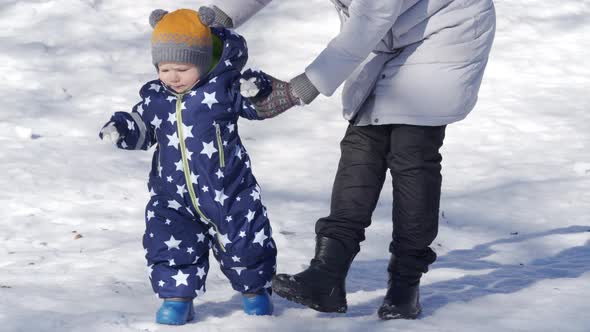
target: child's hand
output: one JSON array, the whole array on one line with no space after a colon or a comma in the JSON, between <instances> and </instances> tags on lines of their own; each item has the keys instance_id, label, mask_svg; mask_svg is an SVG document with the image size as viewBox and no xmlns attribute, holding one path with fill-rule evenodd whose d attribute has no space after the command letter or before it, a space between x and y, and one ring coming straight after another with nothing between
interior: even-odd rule
<instances>
[{"instance_id":1,"label":"child's hand","mask_svg":"<svg viewBox=\"0 0 590 332\"><path fill-rule=\"evenodd\" d=\"M116 127L114 122L110 121L112 122L107 123L101 130L99 134L99 136L103 141L112 143L113 144L117 144L119 141L121 135L119 133Z\"/></svg>"},{"instance_id":2,"label":"child's hand","mask_svg":"<svg viewBox=\"0 0 590 332\"><path fill-rule=\"evenodd\" d=\"M279 80L261 71L253 71L249 69L242 74L240 89L241 95L249 99L253 105L260 119L265 119L274 117L280 114L296 105L304 105L299 97L295 95L289 82Z\"/></svg>"},{"instance_id":3,"label":"child's hand","mask_svg":"<svg viewBox=\"0 0 590 332\"><path fill-rule=\"evenodd\" d=\"M240 79L240 94L245 97L247 98L251 98L256 96L260 91L258 87L255 82L258 79L255 77L253 77L247 80L243 78Z\"/></svg>"},{"instance_id":4,"label":"child's hand","mask_svg":"<svg viewBox=\"0 0 590 332\"><path fill-rule=\"evenodd\" d=\"M240 82L240 92L243 97L250 98L254 103L266 97L272 93L273 88L272 84L271 77L261 71L249 69L243 72Z\"/></svg>"}]
</instances>

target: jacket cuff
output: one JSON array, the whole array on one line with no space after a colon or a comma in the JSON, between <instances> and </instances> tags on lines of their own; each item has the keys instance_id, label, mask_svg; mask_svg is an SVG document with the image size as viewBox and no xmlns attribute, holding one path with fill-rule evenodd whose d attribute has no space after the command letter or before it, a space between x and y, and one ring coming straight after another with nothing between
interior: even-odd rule
<instances>
[{"instance_id":1,"label":"jacket cuff","mask_svg":"<svg viewBox=\"0 0 590 332\"><path fill-rule=\"evenodd\" d=\"M215 13L214 26L219 26L230 29L233 28L233 22L231 18L224 12L216 6L214 5L211 7Z\"/></svg>"},{"instance_id":2,"label":"jacket cuff","mask_svg":"<svg viewBox=\"0 0 590 332\"><path fill-rule=\"evenodd\" d=\"M292 79L289 83L295 96L299 97L304 104L308 104L312 102L319 94L318 90L309 79L305 73L302 73Z\"/></svg>"}]
</instances>

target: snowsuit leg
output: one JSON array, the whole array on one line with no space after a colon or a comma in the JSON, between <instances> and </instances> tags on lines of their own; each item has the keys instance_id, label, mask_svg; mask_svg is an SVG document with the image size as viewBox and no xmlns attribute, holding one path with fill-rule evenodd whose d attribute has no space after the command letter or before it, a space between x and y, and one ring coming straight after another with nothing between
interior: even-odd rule
<instances>
[{"instance_id":1,"label":"snowsuit leg","mask_svg":"<svg viewBox=\"0 0 590 332\"><path fill-rule=\"evenodd\" d=\"M205 282L209 266L208 256L210 244L212 239L207 227L191 214L185 207L180 205L170 197L156 194L152 196L146 207L146 229L143 239L143 245L145 249L149 275L153 290L161 298L181 297L188 298L193 298L205 292Z\"/></svg>"},{"instance_id":2,"label":"snowsuit leg","mask_svg":"<svg viewBox=\"0 0 590 332\"><path fill-rule=\"evenodd\" d=\"M215 222L221 233L226 234L231 243L225 244L225 252L216 241L213 250L214 256L220 263L221 270L227 276L234 290L244 293L258 293L264 289L270 290L272 278L276 271L276 256L277 252L275 243L272 237L272 231L266 211L260 199L260 188L256 185L253 175L248 175L246 181L253 183L238 194L230 198L228 204L229 209L223 210L223 215Z\"/></svg>"}]
</instances>

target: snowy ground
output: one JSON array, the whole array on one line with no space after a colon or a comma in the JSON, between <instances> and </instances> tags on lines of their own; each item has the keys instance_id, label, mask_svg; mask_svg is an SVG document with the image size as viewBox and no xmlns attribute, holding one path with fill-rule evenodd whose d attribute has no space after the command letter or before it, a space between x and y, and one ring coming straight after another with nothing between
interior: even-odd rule
<instances>
[{"instance_id":1,"label":"snowy ground","mask_svg":"<svg viewBox=\"0 0 590 332\"><path fill-rule=\"evenodd\" d=\"M158 306L147 281L141 239L150 153L119 151L97 140L97 132L113 111L126 110L136 102L139 85L155 76L150 61L148 15L153 8L199 7L199 1L29 0L0 0L0 100L0 204L0 331L277 331L581 331L590 331L590 198L590 66L584 65L590 57L590 0L544 1L540 0L496 1L498 20L497 37L476 110L465 121L448 127L444 150L444 175L440 234L433 246L440 258L425 277L422 287L424 315L417 321L379 321L375 313L385 291L387 251L390 234L391 187L386 186L365 241L348 277L349 311L346 315L321 314L275 297L276 313L273 317L248 317L240 311L240 296L233 292L216 265L211 268L207 294L196 302L197 322L177 328L155 325L153 316ZM312 256L315 219L328 213L330 190L339 155L338 144L347 123L340 116L338 93L332 98L321 97L312 105L265 122L241 122L241 128L269 212L279 250L279 272L298 272ZM251 64L285 80L301 72L337 30L337 18L328 0L276 1L240 30L249 41Z\"/></svg>"}]
</instances>

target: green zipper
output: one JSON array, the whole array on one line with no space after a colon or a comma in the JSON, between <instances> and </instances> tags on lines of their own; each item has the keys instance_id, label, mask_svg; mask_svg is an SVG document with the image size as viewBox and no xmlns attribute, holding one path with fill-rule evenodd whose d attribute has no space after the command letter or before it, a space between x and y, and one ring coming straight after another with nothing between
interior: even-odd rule
<instances>
[{"instance_id":1,"label":"green zipper","mask_svg":"<svg viewBox=\"0 0 590 332\"><path fill-rule=\"evenodd\" d=\"M209 224L215 229L218 242L223 252L227 251L226 250L221 238L219 230L215 224L208 218L204 214L199 207L197 201L197 197L191 180L188 159L186 156L186 143L185 143L182 125L182 97L186 94L177 94L176 109L176 115L177 129L179 137L180 148L182 159L183 167L183 171L187 185L192 204L200 216L205 222Z\"/></svg>"},{"instance_id":2,"label":"green zipper","mask_svg":"<svg viewBox=\"0 0 590 332\"><path fill-rule=\"evenodd\" d=\"M219 153L219 160L220 166L221 168L225 167L224 152L223 145L220 128L219 124L215 123L215 128L216 132L217 142Z\"/></svg>"}]
</instances>

